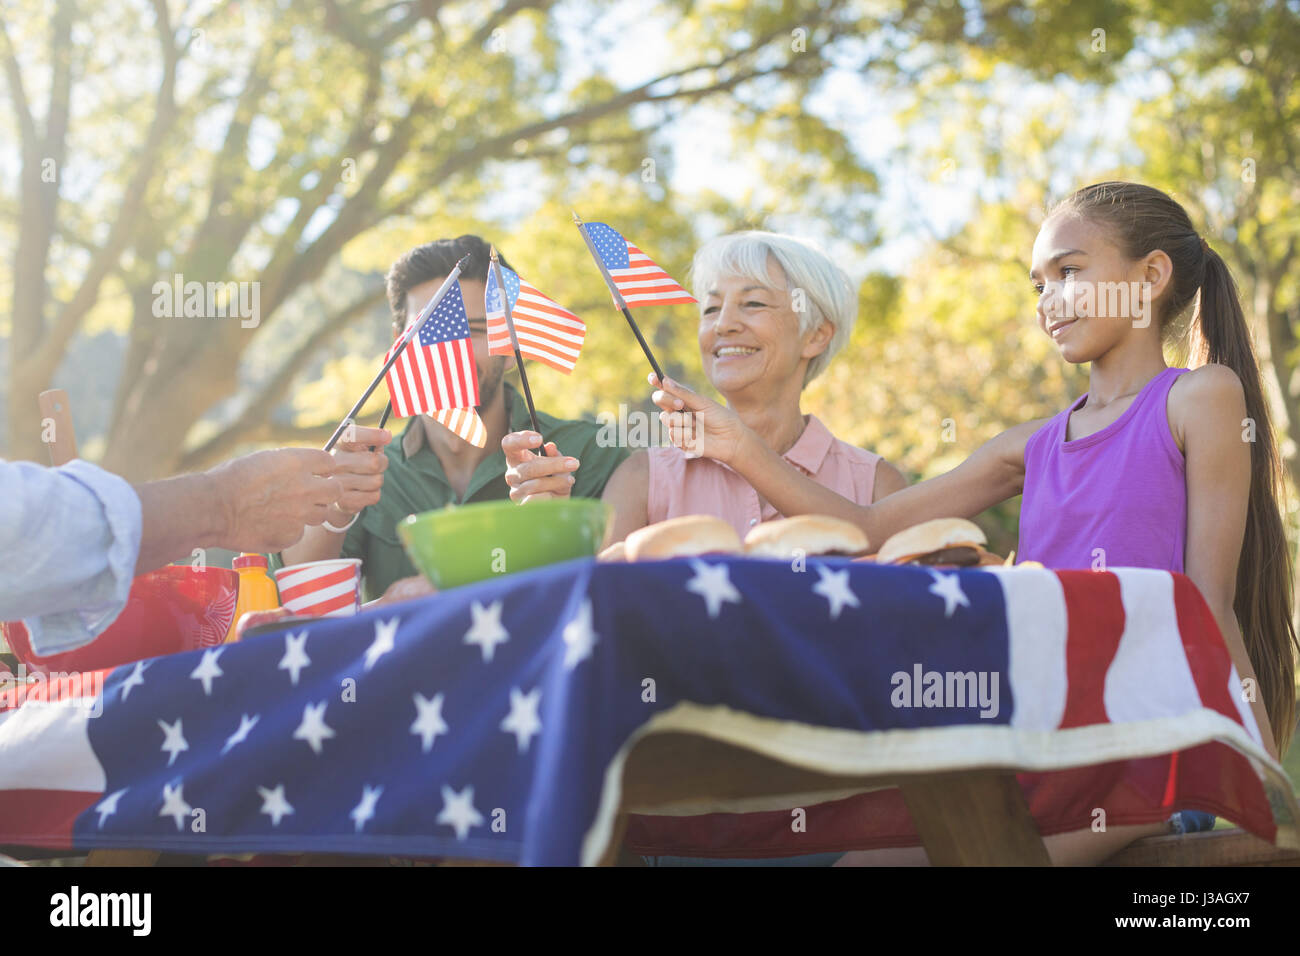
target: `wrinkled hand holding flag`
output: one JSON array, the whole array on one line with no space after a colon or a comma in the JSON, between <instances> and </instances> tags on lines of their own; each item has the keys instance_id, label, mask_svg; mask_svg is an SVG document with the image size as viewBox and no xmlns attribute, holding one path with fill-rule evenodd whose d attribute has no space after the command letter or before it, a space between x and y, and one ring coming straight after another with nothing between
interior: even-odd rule
<instances>
[{"instance_id":1,"label":"wrinkled hand holding flag","mask_svg":"<svg viewBox=\"0 0 1300 956\"><path fill-rule=\"evenodd\" d=\"M470 343L470 330L459 283L452 286L413 340L409 342L385 378L394 412L400 417L429 414L464 440L478 447L486 445L486 430L475 409L480 402L475 361ZM384 358L392 355L392 347Z\"/></svg>"},{"instance_id":2,"label":"wrinkled hand holding flag","mask_svg":"<svg viewBox=\"0 0 1300 956\"><path fill-rule=\"evenodd\" d=\"M501 266L508 304L522 355L545 363L565 373L572 372L586 335L586 325L579 317L560 306L507 267ZM495 355L510 355L514 353L494 271L489 268L485 296L489 353Z\"/></svg>"}]
</instances>

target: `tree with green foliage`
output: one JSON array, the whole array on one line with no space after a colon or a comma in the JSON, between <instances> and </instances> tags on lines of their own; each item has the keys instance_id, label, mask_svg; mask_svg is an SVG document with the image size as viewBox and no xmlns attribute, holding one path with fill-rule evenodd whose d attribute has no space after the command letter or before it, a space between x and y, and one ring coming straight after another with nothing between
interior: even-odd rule
<instances>
[{"instance_id":1,"label":"tree with green foliage","mask_svg":"<svg viewBox=\"0 0 1300 956\"><path fill-rule=\"evenodd\" d=\"M396 217L454 219L493 201L495 185L512 171L545 176L547 168L604 169L616 175L639 168L655 129L675 112L716 97L744 97L744 86L762 81L767 103L800 98L826 66L822 56L836 38L864 24L838 4L664 5L676 51L662 72L628 84L593 69L569 79L559 12L579 16L578 31L599 18L601 5L506 1L494 4L334 0L320 4L244 0L237 4L115 3L57 0L51 17L45 3L17 3L0 26L0 43L21 167L10 209L14 268L9 323L8 454L36 458L41 451L34 395L51 384L71 342L100 307L123 319L128 342L103 456L105 466L133 478L147 478L224 455L246 442L317 348L381 299L374 285L328 307L258 390L198 446L187 442L204 413L234 396L241 360L302 294L325 276L346 248ZM187 318L158 301L176 275L186 283L249 283L258 290L257 322Z\"/></svg>"}]
</instances>

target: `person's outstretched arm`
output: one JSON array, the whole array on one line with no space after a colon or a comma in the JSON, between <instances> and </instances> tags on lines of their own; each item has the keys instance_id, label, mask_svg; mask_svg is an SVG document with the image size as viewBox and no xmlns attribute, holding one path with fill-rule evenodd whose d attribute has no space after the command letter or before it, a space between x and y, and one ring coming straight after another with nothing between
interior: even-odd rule
<instances>
[{"instance_id":1,"label":"person's outstretched arm","mask_svg":"<svg viewBox=\"0 0 1300 956\"><path fill-rule=\"evenodd\" d=\"M973 517L989 507L1022 492L1024 476L1024 449L1029 436L1045 423L1042 419L1013 427L988 441L952 471L893 493L871 505L861 506L810 479L769 447L730 410L669 379L653 396L672 441L690 455L714 457L742 475L781 515L824 514L852 522L866 531L873 552L891 535L921 521L942 517Z\"/></svg>"},{"instance_id":2,"label":"person's outstretched arm","mask_svg":"<svg viewBox=\"0 0 1300 956\"><path fill-rule=\"evenodd\" d=\"M335 478L341 483L342 491L324 521L343 531L332 531L321 522L306 525L297 541L279 552L284 566L339 558L349 530L362 510L379 502L388 460L382 449L394 437L386 428L354 427L351 440L338 442L333 452Z\"/></svg>"},{"instance_id":3,"label":"person's outstretched arm","mask_svg":"<svg viewBox=\"0 0 1300 956\"><path fill-rule=\"evenodd\" d=\"M284 449L251 454L206 472L144 484L134 489L124 480L81 460L54 469L23 462L0 462L0 620L23 619L28 625L33 650L42 657L83 646L104 630L124 607L134 575L190 555L195 548L220 547L249 551L277 550L297 540L305 524L320 522L339 493L332 457L314 449Z\"/></svg>"},{"instance_id":4,"label":"person's outstretched arm","mask_svg":"<svg viewBox=\"0 0 1300 956\"><path fill-rule=\"evenodd\" d=\"M142 534L135 572L139 574L190 555L194 548L221 547L236 551L263 552L282 550L300 539L306 526L318 525L328 517L331 505L342 493L340 482L334 476L339 465L330 454L315 449L293 448L258 452L232 460L203 473L181 476L136 486L142 509Z\"/></svg>"}]
</instances>

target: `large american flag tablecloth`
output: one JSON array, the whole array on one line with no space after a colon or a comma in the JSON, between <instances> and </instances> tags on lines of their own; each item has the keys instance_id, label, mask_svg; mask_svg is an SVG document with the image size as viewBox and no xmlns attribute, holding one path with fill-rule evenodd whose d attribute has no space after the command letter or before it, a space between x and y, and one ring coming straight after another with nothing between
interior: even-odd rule
<instances>
[{"instance_id":1,"label":"large american flag tablecloth","mask_svg":"<svg viewBox=\"0 0 1300 956\"><path fill-rule=\"evenodd\" d=\"M1206 605L1187 578L1159 571L1061 572L1028 569L945 571L815 559L803 563L710 557L631 565L572 562L212 649L158 658L102 673L7 688L0 703L0 843L73 848L139 847L182 852L335 852L483 858L532 864L595 863L606 849L620 804L620 769L637 740L660 731L697 733L823 773L863 776L997 767L1017 770L1042 834L1089 827L1101 807L1109 826L1158 820L1179 809L1202 809L1227 818L1266 840L1296 846L1300 807L1281 767L1267 755L1235 669ZM895 789L832 798L808 808L805 831L791 837L789 805L778 798L633 818L627 839L637 850L742 856L919 843Z\"/></svg>"}]
</instances>

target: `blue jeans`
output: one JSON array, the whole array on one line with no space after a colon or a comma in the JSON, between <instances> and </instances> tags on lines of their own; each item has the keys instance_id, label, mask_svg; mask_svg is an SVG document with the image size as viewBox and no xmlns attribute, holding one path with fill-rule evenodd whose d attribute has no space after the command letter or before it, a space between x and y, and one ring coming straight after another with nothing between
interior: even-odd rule
<instances>
[{"instance_id":1,"label":"blue jeans","mask_svg":"<svg viewBox=\"0 0 1300 956\"><path fill-rule=\"evenodd\" d=\"M1200 811L1190 810L1178 811L1170 817L1170 822L1175 833L1185 834L1183 833L1207 832L1214 828L1217 819L1214 815Z\"/></svg>"}]
</instances>

